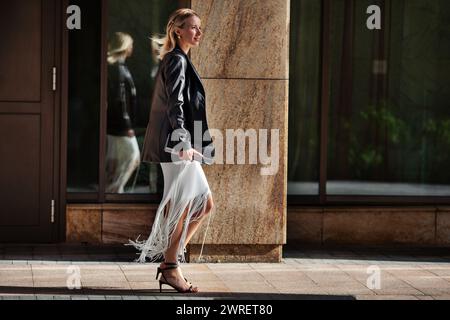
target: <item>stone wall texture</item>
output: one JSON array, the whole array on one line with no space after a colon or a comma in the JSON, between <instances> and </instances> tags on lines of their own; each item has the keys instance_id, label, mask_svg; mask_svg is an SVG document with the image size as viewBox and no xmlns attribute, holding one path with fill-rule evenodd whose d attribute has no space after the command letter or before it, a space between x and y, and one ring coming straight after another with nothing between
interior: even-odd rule
<instances>
[{"instance_id":1,"label":"stone wall texture","mask_svg":"<svg viewBox=\"0 0 450 320\"><path fill-rule=\"evenodd\" d=\"M209 127L220 130L225 138L225 129L257 130L267 129L269 133L274 129L279 130L279 161L277 174L266 176L260 175L263 164L249 165L218 164L204 168L212 191L216 207L206 238L206 244L217 253L217 245L230 245L234 246L258 245L281 246L286 242L287 144L289 65L289 0L192 0L192 8L201 16L204 37L200 46L191 50L191 58L199 73L206 87L208 118ZM192 240L193 245L201 244L205 234L206 223Z\"/></svg>"}]
</instances>

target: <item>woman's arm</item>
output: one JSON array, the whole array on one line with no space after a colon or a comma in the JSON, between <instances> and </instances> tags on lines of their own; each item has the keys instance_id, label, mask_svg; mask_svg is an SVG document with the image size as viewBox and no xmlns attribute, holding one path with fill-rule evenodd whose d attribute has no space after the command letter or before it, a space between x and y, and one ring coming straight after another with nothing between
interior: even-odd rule
<instances>
[{"instance_id":1,"label":"woman's arm","mask_svg":"<svg viewBox=\"0 0 450 320\"><path fill-rule=\"evenodd\" d=\"M190 140L190 134L186 129L184 124L185 120L184 111L183 112L184 100L183 91L186 84L186 76L187 62L184 57L177 55L170 56L166 67L165 80L165 84L168 101L168 107L167 114L173 130L171 137L172 142L176 142L178 146L180 142L183 150L188 150L192 148Z\"/></svg>"}]
</instances>

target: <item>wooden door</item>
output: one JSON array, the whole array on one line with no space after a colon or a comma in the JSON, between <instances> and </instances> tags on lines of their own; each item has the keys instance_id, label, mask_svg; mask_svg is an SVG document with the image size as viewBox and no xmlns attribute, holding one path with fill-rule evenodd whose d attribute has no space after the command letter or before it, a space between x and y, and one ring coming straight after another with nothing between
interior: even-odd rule
<instances>
[{"instance_id":1,"label":"wooden door","mask_svg":"<svg viewBox=\"0 0 450 320\"><path fill-rule=\"evenodd\" d=\"M51 242L54 214L52 218L54 151L54 123L55 93L53 89L53 69L55 62L55 0L16 0L2 2L0 13L1 46L0 55L0 242L35 242ZM55 211L58 206L54 204Z\"/></svg>"}]
</instances>

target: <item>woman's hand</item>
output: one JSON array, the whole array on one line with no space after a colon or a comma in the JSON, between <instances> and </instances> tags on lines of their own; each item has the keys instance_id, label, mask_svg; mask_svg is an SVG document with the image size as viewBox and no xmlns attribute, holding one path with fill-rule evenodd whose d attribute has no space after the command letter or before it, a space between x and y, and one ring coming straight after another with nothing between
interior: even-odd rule
<instances>
[{"instance_id":1,"label":"woman's hand","mask_svg":"<svg viewBox=\"0 0 450 320\"><path fill-rule=\"evenodd\" d=\"M179 154L181 159L184 160L193 161L194 154L195 155L202 157L204 156L196 150L192 148L191 149L184 151L180 151L180 153Z\"/></svg>"},{"instance_id":2,"label":"woman's hand","mask_svg":"<svg viewBox=\"0 0 450 320\"><path fill-rule=\"evenodd\" d=\"M127 131L127 136L131 138L135 136L135 131L132 129L131 129Z\"/></svg>"}]
</instances>

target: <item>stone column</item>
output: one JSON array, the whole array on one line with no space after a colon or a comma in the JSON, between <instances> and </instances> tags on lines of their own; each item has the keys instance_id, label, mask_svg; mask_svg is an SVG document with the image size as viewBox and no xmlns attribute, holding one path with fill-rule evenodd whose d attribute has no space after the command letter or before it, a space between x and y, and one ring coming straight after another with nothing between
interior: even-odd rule
<instances>
[{"instance_id":1,"label":"stone column","mask_svg":"<svg viewBox=\"0 0 450 320\"><path fill-rule=\"evenodd\" d=\"M258 139L262 139L259 129L268 129L267 150L270 157L271 143L271 129L279 129L279 155L275 160L278 164L278 169L274 175L261 175L261 169L270 166L262 164L259 155L257 164L249 164L248 152L249 148L247 139L245 165L229 164L225 156L225 145L228 141L224 139L224 163L204 167L213 195L216 207L207 235L203 255L206 261L261 261L274 262L281 260L282 246L286 240L287 149L289 62L289 0L192 0L192 8L201 16L204 38L199 48L191 49L192 60L205 84L207 97L208 119L210 128L219 129L225 138L227 129L256 130ZM207 224L207 220L191 242L189 249L190 260L194 262L199 255ZM237 143L235 143L234 159L236 164L237 152Z\"/></svg>"}]
</instances>

